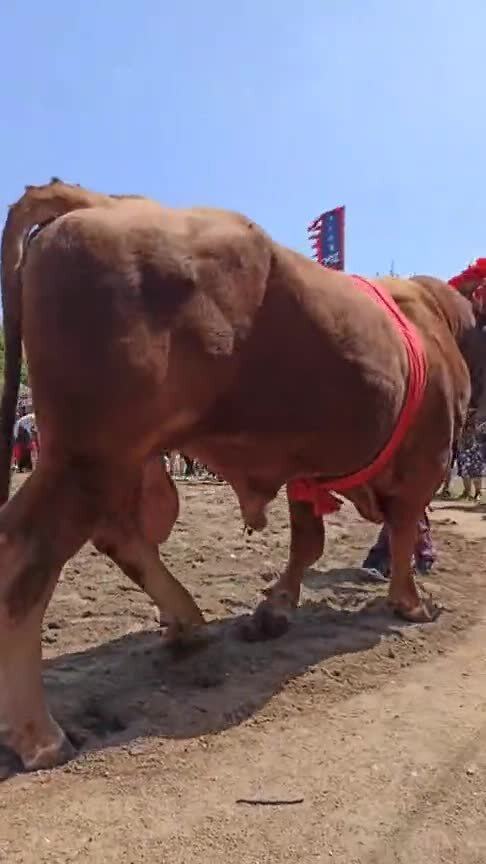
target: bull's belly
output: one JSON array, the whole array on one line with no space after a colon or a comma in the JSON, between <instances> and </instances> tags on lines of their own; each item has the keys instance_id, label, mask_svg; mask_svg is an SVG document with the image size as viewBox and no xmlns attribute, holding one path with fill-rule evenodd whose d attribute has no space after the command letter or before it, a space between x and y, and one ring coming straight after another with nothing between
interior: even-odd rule
<instances>
[{"instance_id":1,"label":"bull's belly","mask_svg":"<svg viewBox=\"0 0 486 864\"><path fill-rule=\"evenodd\" d=\"M354 335L360 354L324 338L322 343L298 354L291 350L292 345L275 340L275 352L270 356L255 350L243 364L237 380L224 396L219 398L198 429L199 434L186 441L196 455L220 473L236 471L254 475L304 476L341 477L358 471L371 463L391 439L405 401L408 381L408 364L404 347L395 333L386 344L371 345L367 337Z\"/></svg>"},{"instance_id":2,"label":"bull's belly","mask_svg":"<svg viewBox=\"0 0 486 864\"><path fill-rule=\"evenodd\" d=\"M315 430L307 432L296 429L296 424L286 433L284 428L276 434L270 434L262 427L260 435L257 429L227 435L217 434L206 436L193 441L184 448L188 454L207 464L210 468L228 479L236 474L254 478L268 479L279 478L283 482L294 477L317 477L324 480L345 477L371 464L390 439L399 415L399 408L388 416L381 417L379 423L375 423L372 417L363 416L357 419L354 425L340 426L338 418L330 418L321 423L316 422Z\"/></svg>"}]
</instances>

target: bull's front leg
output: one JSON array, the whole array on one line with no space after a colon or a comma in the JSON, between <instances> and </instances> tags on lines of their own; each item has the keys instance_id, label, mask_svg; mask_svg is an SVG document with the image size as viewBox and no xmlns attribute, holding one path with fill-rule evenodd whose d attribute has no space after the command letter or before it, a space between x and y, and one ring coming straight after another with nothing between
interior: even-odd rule
<instances>
[{"instance_id":1,"label":"bull's front leg","mask_svg":"<svg viewBox=\"0 0 486 864\"><path fill-rule=\"evenodd\" d=\"M248 638L259 639L276 638L288 630L293 612L299 603L302 582L307 568L313 565L323 555L325 539L324 523L321 516L315 516L312 504L288 500L290 523L290 544L288 561L278 581L268 590L266 599L259 604L247 632Z\"/></svg>"},{"instance_id":2,"label":"bull's front leg","mask_svg":"<svg viewBox=\"0 0 486 864\"><path fill-rule=\"evenodd\" d=\"M440 610L430 599L422 597L417 586L411 564L412 557L417 540L418 523L416 518L407 516L402 518L391 518L389 525L391 556L391 579L389 593L389 603L393 610L402 618L413 623L425 623L433 621L438 617Z\"/></svg>"}]
</instances>

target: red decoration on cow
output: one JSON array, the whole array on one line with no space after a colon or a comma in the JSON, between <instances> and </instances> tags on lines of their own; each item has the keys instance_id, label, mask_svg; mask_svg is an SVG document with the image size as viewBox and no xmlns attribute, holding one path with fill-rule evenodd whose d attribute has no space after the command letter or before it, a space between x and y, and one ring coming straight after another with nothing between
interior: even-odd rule
<instances>
[{"instance_id":1,"label":"red decoration on cow","mask_svg":"<svg viewBox=\"0 0 486 864\"><path fill-rule=\"evenodd\" d=\"M478 258L460 273L449 280L449 284L458 290L471 301L476 315L481 316L486 316L486 258Z\"/></svg>"}]
</instances>

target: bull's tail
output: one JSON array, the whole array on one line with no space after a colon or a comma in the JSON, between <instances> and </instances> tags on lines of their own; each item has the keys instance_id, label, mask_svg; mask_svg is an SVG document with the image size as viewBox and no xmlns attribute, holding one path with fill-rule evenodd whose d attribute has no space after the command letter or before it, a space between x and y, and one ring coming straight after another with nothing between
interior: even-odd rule
<instances>
[{"instance_id":1,"label":"bull's tail","mask_svg":"<svg viewBox=\"0 0 486 864\"><path fill-rule=\"evenodd\" d=\"M22 358L22 305L20 275L25 246L31 230L73 210L98 206L116 206L117 200L113 197L91 192L78 186L68 185L55 178L49 184L37 187L28 185L23 196L10 208L2 235L1 246L1 284L5 353L4 385L0 407L0 506L7 500L9 494L13 431L19 390Z\"/></svg>"}]
</instances>

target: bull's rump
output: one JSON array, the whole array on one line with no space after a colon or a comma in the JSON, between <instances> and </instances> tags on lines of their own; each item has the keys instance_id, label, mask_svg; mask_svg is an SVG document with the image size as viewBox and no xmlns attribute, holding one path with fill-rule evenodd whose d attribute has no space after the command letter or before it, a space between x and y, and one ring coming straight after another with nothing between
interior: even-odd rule
<instances>
[{"instance_id":1,"label":"bull's rump","mask_svg":"<svg viewBox=\"0 0 486 864\"><path fill-rule=\"evenodd\" d=\"M123 428L144 447L176 445L178 440L206 446L212 441L231 441L254 458L277 445L284 458L297 461L302 471L342 474L356 469L370 461L389 438L404 400L408 371L405 349L391 320L377 302L358 291L350 280L273 244L261 230L239 215L215 211L170 211L147 202L131 202L115 211L96 209L71 212L48 227L34 241L27 257L23 282L25 342L36 404L87 445L96 427L96 439L123 443Z\"/></svg>"}]
</instances>

